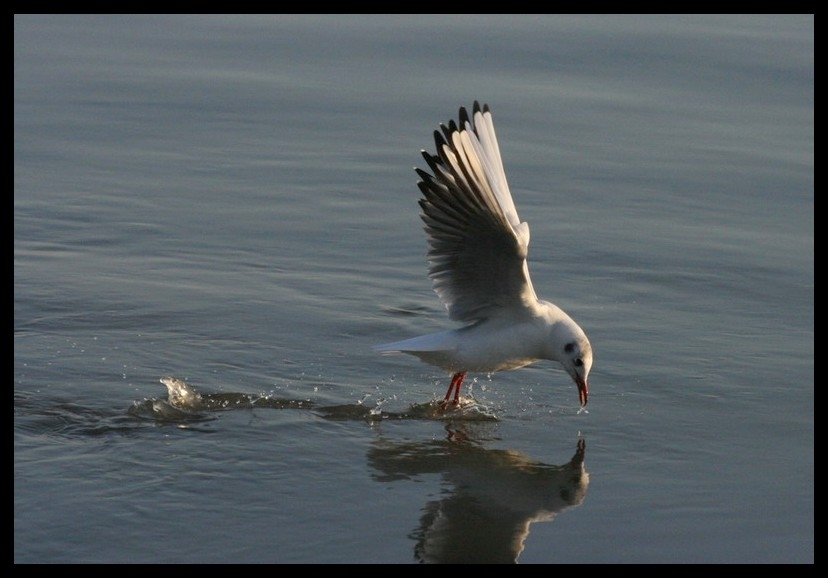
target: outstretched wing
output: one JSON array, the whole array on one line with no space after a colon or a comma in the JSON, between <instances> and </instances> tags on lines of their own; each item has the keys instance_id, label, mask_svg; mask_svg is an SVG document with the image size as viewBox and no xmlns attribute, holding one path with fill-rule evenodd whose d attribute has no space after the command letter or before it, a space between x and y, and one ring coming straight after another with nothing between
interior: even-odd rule
<instances>
[{"instance_id":1,"label":"outstretched wing","mask_svg":"<svg viewBox=\"0 0 828 578\"><path fill-rule=\"evenodd\" d=\"M436 155L421 151L432 173L415 168L421 179L418 185L424 197L419 201L429 245L429 273L435 291L447 309L450 319L465 322L472 322L495 315L498 310L527 307L537 301L526 263L529 241L529 225L520 222L507 183L489 107L475 102L471 120L465 108L459 110L459 125L452 121L435 133Z\"/></svg>"}]
</instances>

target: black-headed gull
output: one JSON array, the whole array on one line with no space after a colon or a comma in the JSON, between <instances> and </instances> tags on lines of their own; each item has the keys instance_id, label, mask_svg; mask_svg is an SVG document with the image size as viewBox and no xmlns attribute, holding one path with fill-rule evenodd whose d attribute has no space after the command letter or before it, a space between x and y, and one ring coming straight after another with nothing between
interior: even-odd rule
<instances>
[{"instance_id":1,"label":"black-headed gull","mask_svg":"<svg viewBox=\"0 0 828 578\"><path fill-rule=\"evenodd\" d=\"M577 385L581 407L588 402L588 376L594 359L590 342L581 327L556 305L537 298L530 278L526 259L530 237L528 223L520 221L507 183L489 107L475 102L471 119L465 108L460 108L458 124L452 121L435 131L436 155L421 151L432 173L416 168L420 181L418 185L424 197L419 202L430 248L428 252L429 274L435 290L452 320L467 323L464 327L377 346L377 350L384 353L406 353L451 372L452 378L443 403L459 403L460 389L467 372L491 372L518 368L543 360L558 361Z\"/></svg>"}]
</instances>

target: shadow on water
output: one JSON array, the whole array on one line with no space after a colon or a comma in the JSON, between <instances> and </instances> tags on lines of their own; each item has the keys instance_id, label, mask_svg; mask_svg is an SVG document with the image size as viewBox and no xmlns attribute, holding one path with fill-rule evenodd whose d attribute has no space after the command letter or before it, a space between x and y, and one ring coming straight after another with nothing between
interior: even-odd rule
<instances>
[{"instance_id":1,"label":"shadow on water","mask_svg":"<svg viewBox=\"0 0 828 578\"><path fill-rule=\"evenodd\" d=\"M377 471L374 475L378 481L399 481L431 473L439 473L448 485L441 499L428 502L424 507L419 526L411 536L416 541L415 558L423 563L517 563L532 523L550 521L561 511L582 504L590 481L585 466L585 440L578 439L576 450L569 462L559 466L541 463L517 451L488 449L471 440L468 430L474 424L463 424L462 430L448 424L448 439L423 442L399 443L381 440L368 452L368 463Z\"/></svg>"}]
</instances>

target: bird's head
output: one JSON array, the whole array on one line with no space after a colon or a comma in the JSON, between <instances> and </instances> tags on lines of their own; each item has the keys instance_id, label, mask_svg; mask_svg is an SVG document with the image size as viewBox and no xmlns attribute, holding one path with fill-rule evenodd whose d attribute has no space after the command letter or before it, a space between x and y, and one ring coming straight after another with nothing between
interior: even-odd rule
<instances>
[{"instance_id":1,"label":"bird's head","mask_svg":"<svg viewBox=\"0 0 828 578\"><path fill-rule=\"evenodd\" d=\"M592 366L593 358L591 345L585 335L582 334L574 336L572 340L567 340L562 347L560 362L576 384L578 389L580 403L582 407L587 404L589 392L588 387L588 376Z\"/></svg>"},{"instance_id":2,"label":"bird's head","mask_svg":"<svg viewBox=\"0 0 828 578\"><path fill-rule=\"evenodd\" d=\"M587 404L589 392L588 387L588 378L593 362L593 351L589 340L580 326L565 313L557 307L547 302L543 302L544 313L540 317L547 326L549 331L546 343L544 358L559 362L574 381L578 389L580 403L582 407Z\"/></svg>"}]
</instances>

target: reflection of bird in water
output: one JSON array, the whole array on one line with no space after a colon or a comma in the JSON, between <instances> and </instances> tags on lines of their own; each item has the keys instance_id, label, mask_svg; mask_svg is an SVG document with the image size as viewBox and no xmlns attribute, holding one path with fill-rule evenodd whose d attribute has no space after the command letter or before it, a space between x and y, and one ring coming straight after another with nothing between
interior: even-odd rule
<instances>
[{"instance_id":1,"label":"reflection of bird in water","mask_svg":"<svg viewBox=\"0 0 828 578\"><path fill-rule=\"evenodd\" d=\"M441 473L450 486L441 500L427 503L420 521L420 528L413 534L417 541L415 556L423 563L515 563L522 552L533 522L551 521L558 512L579 505L584 499L590 478L584 467L585 442L580 438L575 454L569 462L559 466L544 464L516 451L487 449L474 444L445 441L405 444L384 444L369 451L369 462L378 472L375 477L381 480L403 479L428 473Z\"/></svg>"}]
</instances>

